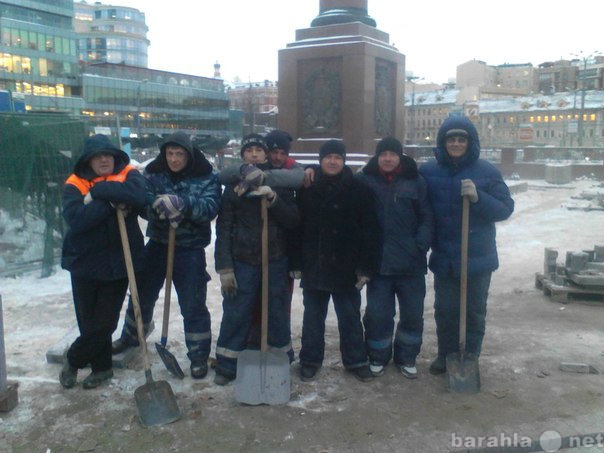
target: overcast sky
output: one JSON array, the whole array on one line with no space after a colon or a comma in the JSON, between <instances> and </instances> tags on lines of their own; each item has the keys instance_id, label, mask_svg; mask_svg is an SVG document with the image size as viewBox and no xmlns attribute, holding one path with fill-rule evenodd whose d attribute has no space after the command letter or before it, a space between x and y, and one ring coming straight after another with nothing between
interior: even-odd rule
<instances>
[{"instance_id":1,"label":"overcast sky","mask_svg":"<svg viewBox=\"0 0 604 453\"><path fill-rule=\"evenodd\" d=\"M569 3L561 3L548 0L509 0L502 2L483 0L464 0L453 2L446 0L369 0L369 14L377 23L377 28L390 34L390 43L406 56L406 70L426 80L441 83L455 77L456 66L472 59L482 60L490 65L509 63L531 63L536 66L545 61L569 58L582 51L585 56L598 51L604 53L604 30L601 25L604 14L604 0L575 0ZM165 2L142 0L117 0L113 2L103 0L103 4L114 4L134 7L144 12L149 30L149 68L213 77L213 63L220 61L222 77L229 82L238 76L242 81L276 80L278 75L278 50L295 41L295 30L308 27L319 12L320 0L172 0Z\"/></svg>"}]
</instances>

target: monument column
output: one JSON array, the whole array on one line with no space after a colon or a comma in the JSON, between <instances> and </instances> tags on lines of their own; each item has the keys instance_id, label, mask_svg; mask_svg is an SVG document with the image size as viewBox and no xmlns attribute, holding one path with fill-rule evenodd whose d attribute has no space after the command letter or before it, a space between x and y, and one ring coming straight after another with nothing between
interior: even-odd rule
<instances>
[{"instance_id":1,"label":"monument column","mask_svg":"<svg viewBox=\"0 0 604 453\"><path fill-rule=\"evenodd\" d=\"M294 138L294 151L316 159L320 145L330 138L343 139L350 154L364 154L364 161L374 151L377 140L388 135L403 138L403 121L405 58L389 41L389 35L377 29L375 21L368 14L368 0L320 0L320 11L309 28L296 30L296 41L279 50L279 128L289 131Z\"/></svg>"}]
</instances>

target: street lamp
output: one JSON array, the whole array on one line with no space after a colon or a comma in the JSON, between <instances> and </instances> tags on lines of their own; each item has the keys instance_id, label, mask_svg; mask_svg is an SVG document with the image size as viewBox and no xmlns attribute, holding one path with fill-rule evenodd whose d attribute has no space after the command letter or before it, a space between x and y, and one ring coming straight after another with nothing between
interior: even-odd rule
<instances>
[{"instance_id":1,"label":"street lamp","mask_svg":"<svg viewBox=\"0 0 604 453\"><path fill-rule=\"evenodd\" d=\"M422 80L422 78L418 76L414 76L410 73L406 78L407 82L411 83L412 87L411 105L409 125L409 136L410 142L412 145L414 141L415 131L415 80Z\"/></svg>"},{"instance_id":2,"label":"street lamp","mask_svg":"<svg viewBox=\"0 0 604 453\"><path fill-rule=\"evenodd\" d=\"M142 84L147 83L149 79L144 79L138 82L136 93L136 120L137 134L140 144L140 140L142 136L141 125L141 88Z\"/></svg>"},{"instance_id":3,"label":"street lamp","mask_svg":"<svg viewBox=\"0 0 604 453\"><path fill-rule=\"evenodd\" d=\"M600 55L600 51L595 51L588 55L584 55L582 50L577 54L572 55L579 58L583 63L583 67L581 77L581 109L579 117L577 134L578 136L578 146L582 146L583 144L584 126L583 128L584 115L586 88L587 62L592 60L595 56Z\"/></svg>"}]
</instances>

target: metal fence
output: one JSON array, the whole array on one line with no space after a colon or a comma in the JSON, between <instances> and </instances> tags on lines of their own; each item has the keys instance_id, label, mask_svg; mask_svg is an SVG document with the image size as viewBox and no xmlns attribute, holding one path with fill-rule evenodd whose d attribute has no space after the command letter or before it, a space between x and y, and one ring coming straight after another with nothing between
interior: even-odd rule
<instances>
[{"instance_id":1,"label":"metal fence","mask_svg":"<svg viewBox=\"0 0 604 453\"><path fill-rule=\"evenodd\" d=\"M38 267L42 269L42 277L50 275L54 264L60 255L64 229L61 213L61 194L64 181L71 171L90 126L80 119L61 114L28 114L0 113L0 275L11 275Z\"/></svg>"}]
</instances>

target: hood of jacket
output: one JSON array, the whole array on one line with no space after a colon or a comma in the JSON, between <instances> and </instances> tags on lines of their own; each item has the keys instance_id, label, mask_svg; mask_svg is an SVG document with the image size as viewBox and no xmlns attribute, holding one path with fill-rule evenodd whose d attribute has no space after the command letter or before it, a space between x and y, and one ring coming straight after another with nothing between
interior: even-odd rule
<instances>
[{"instance_id":1,"label":"hood of jacket","mask_svg":"<svg viewBox=\"0 0 604 453\"><path fill-rule=\"evenodd\" d=\"M160 155L145 167L148 174L165 172L177 178L188 177L196 177L205 176L211 173L213 169L211 164L200 150L192 144L189 135L182 131L178 131L168 137L160 147ZM189 158L186 167L181 171L177 173L172 172L167 164L166 155L166 147L171 144L179 146L186 150Z\"/></svg>"},{"instance_id":2,"label":"hood of jacket","mask_svg":"<svg viewBox=\"0 0 604 453\"><path fill-rule=\"evenodd\" d=\"M475 162L480 157L480 144L477 130L474 125L467 117L459 116L453 116L446 119L441 126L437 135L437 146L434 150L435 157L439 164L446 167L455 168L465 167ZM446 150L446 133L452 129L464 129L468 134L468 147L466 153L458 159L454 159L450 157Z\"/></svg>"},{"instance_id":3,"label":"hood of jacket","mask_svg":"<svg viewBox=\"0 0 604 453\"><path fill-rule=\"evenodd\" d=\"M100 153L106 153L114 156L114 174L119 173L130 161L128 154L114 145L106 135L97 134L85 140L82 148L82 152L74 167L74 174L79 177L91 180L97 176L93 171L89 164L91 158Z\"/></svg>"}]
</instances>

